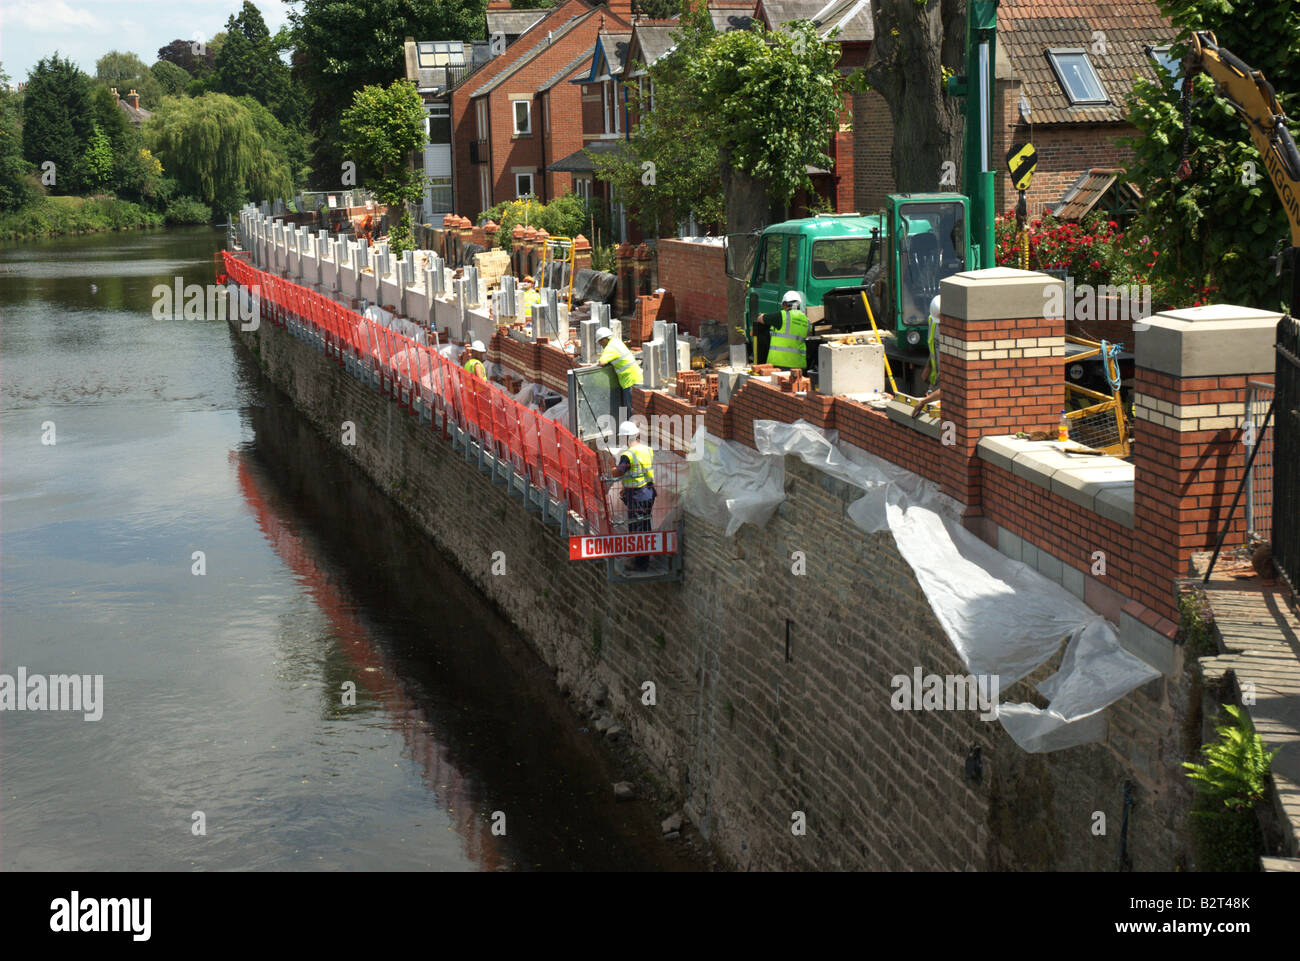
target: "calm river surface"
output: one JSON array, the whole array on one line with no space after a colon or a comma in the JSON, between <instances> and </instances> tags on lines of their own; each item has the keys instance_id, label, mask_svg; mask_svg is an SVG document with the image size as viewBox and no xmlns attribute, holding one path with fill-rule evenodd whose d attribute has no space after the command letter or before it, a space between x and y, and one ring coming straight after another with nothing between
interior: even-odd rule
<instances>
[{"instance_id":1,"label":"calm river surface","mask_svg":"<svg viewBox=\"0 0 1300 961\"><path fill-rule=\"evenodd\" d=\"M656 812L641 803L615 805L610 785L616 777L553 689L548 670L445 560L409 531L388 501L320 439L268 383L220 320L156 320L152 315L154 285L211 282L223 232L191 230L66 238L0 250L0 673L104 675L103 718L89 723L80 713L0 712L0 868L7 870L530 870L689 869L676 846L659 841ZM491 833L495 811L505 813L506 836ZM346 683L355 684L355 707L342 703ZM207 834L193 832L200 811Z\"/></svg>"}]
</instances>

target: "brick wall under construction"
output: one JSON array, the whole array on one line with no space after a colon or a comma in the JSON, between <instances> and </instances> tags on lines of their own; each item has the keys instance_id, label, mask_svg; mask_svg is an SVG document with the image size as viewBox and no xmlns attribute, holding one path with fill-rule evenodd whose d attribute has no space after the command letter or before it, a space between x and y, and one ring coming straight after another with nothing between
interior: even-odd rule
<instances>
[{"instance_id":1,"label":"brick wall under construction","mask_svg":"<svg viewBox=\"0 0 1300 961\"><path fill-rule=\"evenodd\" d=\"M1110 709L1107 741L1046 755L1025 755L995 723L982 722L975 711L896 711L890 705L892 676L966 673L889 534L864 535L844 515L856 491L788 458L785 503L762 531L746 526L732 539L692 516L685 531L685 583L611 587L600 564L568 561L564 540L419 421L280 328L267 323L240 335L269 376L328 441L356 462L519 628L584 713L592 709L597 687L630 739L722 855L740 869L1114 870L1127 781L1137 788L1128 818L1127 851L1136 870L1172 870L1185 862L1184 814L1191 798L1181 770L1184 730L1197 731L1199 718L1187 716L1190 680L1181 669L1130 694ZM1043 703L1030 686L1057 666L1054 660L1002 697ZM744 401L784 403L787 397L745 389ZM980 779L967 778L968 758L980 748ZM491 574L495 551L505 552L506 574ZM344 421L355 424L355 445L342 445ZM796 811L806 816L806 835L792 833ZM655 684L655 705L644 704L645 682Z\"/></svg>"}]
</instances>

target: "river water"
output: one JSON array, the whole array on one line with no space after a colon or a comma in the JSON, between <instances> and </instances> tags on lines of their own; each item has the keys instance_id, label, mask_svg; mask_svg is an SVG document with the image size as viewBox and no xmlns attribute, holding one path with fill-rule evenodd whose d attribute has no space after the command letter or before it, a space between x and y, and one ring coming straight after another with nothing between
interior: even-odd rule
<instances>
[{"instance_id":1,"label":"river water","mask_svg":"<svg viewBox=\"0 0 1300 961\"><path fill-rule=\"evenodd\" d=\"M66 238L0 250L0 673L103 675L102 720L55 711L0 711L0 870L611 870L668 870L694 867L683 849L658 839L657 813L647 803L616 804L610 785L618 776L553 688L549 671L448 562L410 531L390 502L319 438L267 382L221 320L157 320L152 312L156 284L211 283L221 232L191 230Z\"/></svg>"}]
</instances>

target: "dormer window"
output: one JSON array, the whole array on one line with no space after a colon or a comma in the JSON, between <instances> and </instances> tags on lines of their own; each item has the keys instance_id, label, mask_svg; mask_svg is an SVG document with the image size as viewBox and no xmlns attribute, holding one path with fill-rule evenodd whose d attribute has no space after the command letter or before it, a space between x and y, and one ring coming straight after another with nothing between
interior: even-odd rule
<instances>
[{"instance_id":1,"label":"dormer window","mask_svg":"<svg viewBox=\"0 0 1300 961\"><path fill-rule=\"evenodd\" d=\"M1110 102L1098 76L1085 51L1081 49L1051 49L1047 55L1059 82L1073 105L1086 105L1105 104Z\"/></svg>"}]
</instances>

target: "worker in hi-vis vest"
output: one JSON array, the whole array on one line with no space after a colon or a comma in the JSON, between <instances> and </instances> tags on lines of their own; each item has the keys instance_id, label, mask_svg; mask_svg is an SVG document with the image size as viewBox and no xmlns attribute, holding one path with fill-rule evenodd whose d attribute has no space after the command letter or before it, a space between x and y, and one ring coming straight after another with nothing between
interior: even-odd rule
<instances>
[{"instance_id":1,"label":"worker in hi-vis vest","mask_svg":"<svg viewBox=\"0 0 1300 961\"><path fill-rule=\"evenodd\" d=\"M809 319L801 310L801 295L796 291L790 290L783 296L780 312L760 315L756 322L770 330L770 339L765 362L780 368L802 370L807 367L805 342L811 327Z\"/></svg>"},{"instance_id":2,"label":"worker in hi-vis vest","mask_svg":"<svg viewBox=\"0 0 1300 961\"><path fill-rule=\"evenodd\" d=\"M928 359L922 374L922 382L929 391L915 406L912 413L914 419L919 418L924 408L939 397L939 356L935 340L940 322L939 318L940 308L940 298L937 294L932 299L929 312L927 337Z\"/></svg>"},{"instance_id":3,"label":"worker in hi-vis vest","mask_svg":"<svg viewBox=\"0 0 1300 961\"><path fill-rule=\"evenodd\" d=\"M610 328L601 326L596 332L596 339L601 351L597 360L598 364L611 366L617 375L622 393L622 403L626 412L630 413L632 409L631 387L643 382L642 370L632 353L619 338L614 337Z\"/></svg>"},{"instance_id":4,"label":"worker in hi-vis vest","mask_svg":"<svg viewBox=\"0 0 1300 961\"><path fill-rule=\"evenodd\" d=\"M533 278L529 276L525 276L520 283L523 290L521 301L523 305L523 313L526 323L531 323L533 315L533 307L541 303L542 298L539 291L535 288Z\"/></svg>"},{"instance_id":5,"label":"worker in hi-vis vest","mask_svg":"<svg viewBox=\"0 0 1300 961\"><path fill-rule=\"evenodd\" d=\"M612 476L621 480L623 485L621 495L628 512L628 533L649 533L652 528L651 516L657 493L654 483L653 452L649 446L639 442L639 431L635 424L625 421L618 430L619 440L629 444L619 458ZM626 568L638 571L648 570L649 555L635 556Z\"/></svg>"},{"instance_id":6,"label":"worker in hi-vis vest","mask_svg":"<svg viewBox=\"0 0 1300 961\"><path fill-rule=\"evenodd\" d=\"M481 340L474 340L467 351L469 357L463 365L465 370L473 377L486 382L486 370L482 358L486 350L485 346Z\"/></svg>"}]
</instances>

